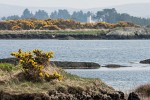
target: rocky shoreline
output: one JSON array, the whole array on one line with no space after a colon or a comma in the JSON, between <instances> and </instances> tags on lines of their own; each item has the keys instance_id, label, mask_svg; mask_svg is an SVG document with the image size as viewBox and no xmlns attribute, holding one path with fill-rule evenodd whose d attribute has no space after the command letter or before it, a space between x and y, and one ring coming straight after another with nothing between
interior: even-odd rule
<instances>
[{"instance_id":1,"label":"rocky shoreline","mask_svg":"<svg viewBox=\"0 0 150 100\"><path fill-rule=\"evenodd\" d=\"M55 80L50 82L42 83L38 83L38 84L30 82L28 83L21 81L20 82L16 84L17 89L16 91L14 87L10 92L10 89L6 88L5 89L0 91L0 100L140 100L139 96L135 93L133 92L131 93L126 97L124 93L120 91L117 91L110 86L107 85L100 80L98 79L82 78L78 76L69 74L64 71L61 71L61 73L64 77L64 80L61 82L59 82ZM74 68L79 68L77 69L83 68L81 69L89 68L87 69L99 68L100 66L99 64L88 62L65 62L51 61L52 66L59 66L62 68L67 69L71 66ZM8 58L4 59L0 59L0 63L9 63L17 65L18 63L17 59L13 58ZM7 86L6 82L0 81L0 86L4 87L5 84ZM112 67L117 66L117 68L120 67L127 67L125 66L117 65L111 64L113 65L108 65ZM36 91L38 85L38 90L41 90L45 92L42 92ZM14 84L7 84L11 86L8 87L14 86ZM22 92L22 86L24 87L23 91ZM24 92L26 91L31 91L29 92ZM68 67L63 67L66 66ZM79 66L81 67L76 67ZM21 90L17 90L20 89L21 89ZM19 91L21 92L16 92Z\"/></svg>"},{"instance_id":2,"label":"rocky shoreline","mask_svg":"<svg viewBox=\"0 0 150 100\"><path fill-rule=\"evenodd\" d=\"M56 66L60 67L64 69L99 69L101 66L99 64L92 62L76 62L62 61L50 61L50 63L52 66ZM6 58L4 59L0 59L0 62L3 63L10 63L16 65L18 64L18 60L15 58Z\"/></svg>"},{"instance_id":3,"label":"rocky shoreline","mask_svg":"<svg viewBox=\"0 0 150 100\"><path fill-rule=\"evenodd\" d=\"M79 34L74 33L70 34L60 33L58 34L54 32L53 34L53 32L47 33L49 32L45 33L37 33L36 29L34 33L34 29L31 34L30 32L28 33L21 33L21 31L17 33L16 34L13 30L12 32L10 31L5 33L5 31L4 29L1 33L0 31L0 39L50 39L67 40L99 40L104 39L108 40L121 39L150 39L150 29L148 28L143 27L139 28L120 28L110 29L106 31L101 30L104 32L98 33L100 32L92 34L92 32L88 34L83 34L77 33Z\"/></svg>"},{"instance_id":4,"label":"rocky shoreline","mask_svg":"<svg viewBox=\"0 0 150 100\"><path fill-rule=\"evenodd\" d=\"M81 89L83 88L74 87L70 87L66 90L64 91L61 89L65 89L62 87L58 88L61 90L52 90L48 91L48 93L47 94L43 93L23 93L17 94L13 93L9 93L1 91L0 94L0 96L1 100L125 100L124 93L120 92L121 91L117 92L107 93L107 92L102 90L98 93L94 93L94 91L90 91L88 92Z\"/></svg>"}]
</instances>

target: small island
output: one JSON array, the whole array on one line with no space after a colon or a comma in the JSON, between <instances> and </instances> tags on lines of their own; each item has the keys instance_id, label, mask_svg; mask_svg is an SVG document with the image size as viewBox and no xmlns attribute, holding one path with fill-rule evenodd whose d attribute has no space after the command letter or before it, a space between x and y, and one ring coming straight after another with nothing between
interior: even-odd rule
<instances>
[{"instance_id":1,"label":"small island","mask_svg":"<svg viewBox=\"0 0 150 100\"><path fill-rule=\"evenodd\" d=\"M50 19L41 20L37 19L19 19L17 20L8 20L0 21L0 39L49 39L68 40L94 40L107 39L111 40L118 39L149 39L150 37L150 29L147 27L145 27L139 26L130 22L124 22L122 21L115 24L107 23L107 22L87 23L75 22L77 21L72 20L56 19L58 20Z\"/></svg>"}]
</instances>

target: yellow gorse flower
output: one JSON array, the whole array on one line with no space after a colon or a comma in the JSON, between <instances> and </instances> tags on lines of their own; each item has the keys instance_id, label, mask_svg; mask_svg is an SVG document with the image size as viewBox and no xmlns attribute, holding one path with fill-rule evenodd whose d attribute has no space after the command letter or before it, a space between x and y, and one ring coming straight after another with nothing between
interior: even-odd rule
<instances>
[{"instance_id":1,"label":"yellow gorse flower","mask_svg":"<svg viewBox=\"0 0 150 100\"><path fill-rule=\"evenodd\" d=\"M44 53L42 50L37 50L39 49L32 50L32 52L24 52L20 49L19 48L18 52L15 52L11 53L11 55L16 57L19 61L22 66L22 67L27 74L33 73L35 73L30 75L35 75L36 77L40 77L44 78L44 77L46 78L50 78L50 75L47 73L43 71L44 67L46 67L46 66L49 62L50 58L54 57L53 56L53 52L52 51ZM55 78L59 80L62 80L62 76L55 71L54 70L53 77L54 78Z\"/></svg>"},{"instance_id":2,"label":"yellow gorse flower","mask_svg":"<svg viewBox=\"0 0 150 100\"><path fill-rule=\"evenodd\" d=\"M39 75L41 77L45 76L43 74L43 73L40 72Z\"/></svg>"}]
</instances>

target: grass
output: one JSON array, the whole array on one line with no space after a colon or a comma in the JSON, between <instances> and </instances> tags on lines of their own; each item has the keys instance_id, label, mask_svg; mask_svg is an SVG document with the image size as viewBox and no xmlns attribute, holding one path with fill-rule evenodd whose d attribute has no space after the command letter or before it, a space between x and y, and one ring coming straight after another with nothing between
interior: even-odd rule
<instances>
[{"instance_id":1,"label":"grass","mask_svg":"<svg viewBox=\"0 0 150 100\"><path fill-rule=\"evenodd\" d=\"M0 63L0 69L4 71L11 71L16 69L14 65L13 64L5 63Z\"/></svg>"},{"instance_id":2,"label":"grass","mask_svg":"<svg viewBox=\"0 0 150 100\"><path fill-rule=\"evenodd\" d=\"M140 95L142 96L149 97L150 97L150 84L144 84L146 85L142 85L136 88L135 91L136 92Z\"/></svg>"},{"instance_id":3,"label":"grass","mask_svg":"<svg viewBox=\"0 0 150 100\"><path fill-rule=\"evenodd\" d=\"M83 29L79 30L81 29L77 30L72 30L68 29L70 30L20 30L16 31L6 30L0 30L0 34L50 34L61 35L65 34L66 35L78 35L83 34L84 36L84 34L88 35L92 34L91 35L100 34L104 33L103 34L108 32L108 29Z\"/></svg>"},{"instance_id":4,"label":"grass","mask_svg":"<svg viewBox=\"0 0 150 100\"><path fill-rule=\"evenodd\" d=\"M108 92L109 93L115 92L113 88L108 86L100 80L99 79L83 78L76 75L73 75L64 71L64 70L59 68L55 69L60 71L58 72L64 77L62 81L54 80L53 80L49 82L43 81L45 82L34 82L34 83L29 81L23 80L20 81L16 76L18 76L16 75L22 71L19 69L11 70L11 77L7 71L2 69L8 68L6 66L16 67L13 65L5 63L1 63L0 66L0 90L11 93L46 93L51 90L57 90L61 88L67 90L68 87L73 87L85 90L91 89L95 91L99 91L100 89Z\"/></svg>"}]
</instances>

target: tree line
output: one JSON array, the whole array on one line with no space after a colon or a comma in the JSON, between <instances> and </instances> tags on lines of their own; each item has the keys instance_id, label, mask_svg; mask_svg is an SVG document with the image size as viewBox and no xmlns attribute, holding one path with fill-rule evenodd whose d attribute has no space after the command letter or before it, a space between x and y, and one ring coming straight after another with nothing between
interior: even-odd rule
<instances>
[{"instance_id":1,"label":"tree line","mask_svg":"<svg viewBox=\"0 0 150 100\"><path fill-rule=\"evenodd\" d=\"M45 11L43 10L39 10L35 12L35 14L32 13L29 9L25 9L22 14L21 16L15 15L10 16L6 17L2 17L2 20L8 20L25 19L33 18L40 19L50 19L48 18L55 19L69 19L74 20L80 22L87 22L87 17L92 16L92 19L96 22L101 22L116 23L120 21L125 21L140 25L150 25L150 19L138 17L130 16L129 14L123 13L121 14L116 11L117 10L113 8L111 9L104 9L101 11L97 11L95 14L90 12L91 11L86 12L80 11L74 11L71 15L68 10L64 9L64 10L61 9L57 11L52 12L50 15Z\"/></svg>"}]
</instances>

